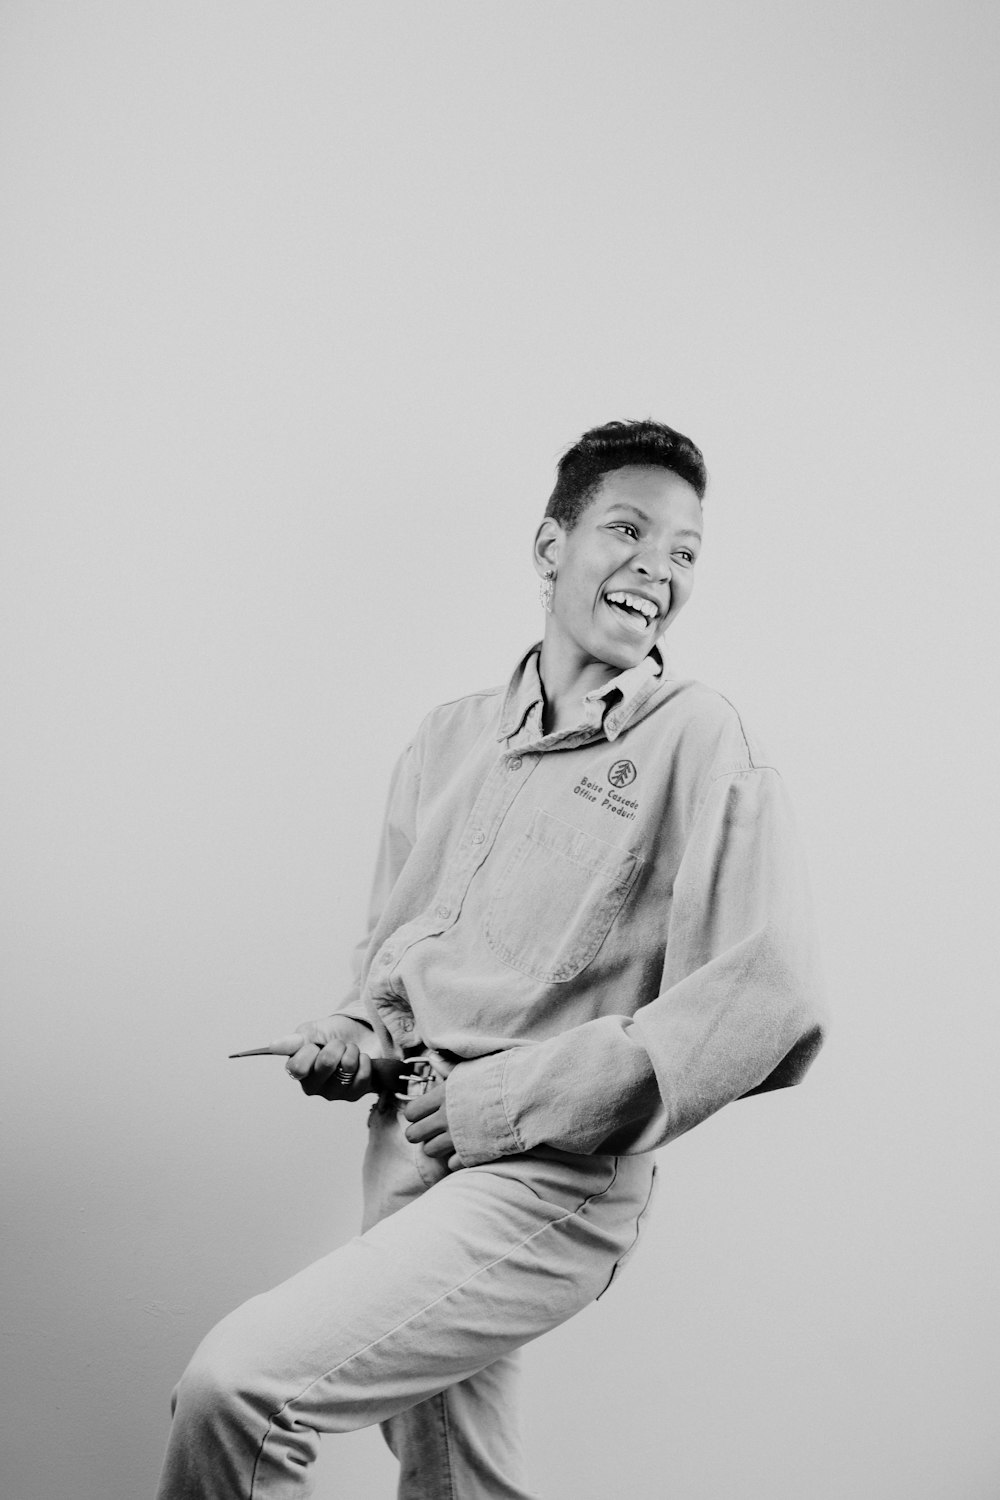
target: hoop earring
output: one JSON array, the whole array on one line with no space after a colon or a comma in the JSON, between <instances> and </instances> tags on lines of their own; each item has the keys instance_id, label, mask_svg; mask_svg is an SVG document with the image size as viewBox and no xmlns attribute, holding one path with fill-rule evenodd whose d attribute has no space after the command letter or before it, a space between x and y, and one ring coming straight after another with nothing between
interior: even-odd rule
<instances>
[{"instance_id":1,"label":"hoop earring","mask_svg":"<svg viewBox=\"0 0 1000 1500\"><path fill-rule=\"evenodd\" d=\"M554 570L549 569L541 580L539 587L539 596L541 604L546 613L551 613L554 593L554 586L555 574Z\"/></svg>"}]
</instances>

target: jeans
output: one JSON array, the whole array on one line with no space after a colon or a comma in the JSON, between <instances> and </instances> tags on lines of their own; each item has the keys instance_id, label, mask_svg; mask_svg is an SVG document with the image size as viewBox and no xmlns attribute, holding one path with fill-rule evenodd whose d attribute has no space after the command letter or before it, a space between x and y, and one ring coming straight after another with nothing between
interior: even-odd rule
<instances>
[{"instance_id":1,"label":"jeans","mask_svg":"<svg viewBox=\"0 0 1000 1500\"><path fill-rule=\"evenodd\" d=\"M517 1350L602 1294L636 1241L655 1175L650 1157L578 1156L547 1148L450 1173L404 1139L405 1122L389 1104L373 1108L364 1169L365 1215L362 1235L225 1317L203 1340L173 1395L174 1418L157 1500L298 1500L312 1493L311 1470L321 1435L378 1423L400 1464L399 1500L530 1500L522 1474L515 1396Z\"/></svg>"}]
</instances>

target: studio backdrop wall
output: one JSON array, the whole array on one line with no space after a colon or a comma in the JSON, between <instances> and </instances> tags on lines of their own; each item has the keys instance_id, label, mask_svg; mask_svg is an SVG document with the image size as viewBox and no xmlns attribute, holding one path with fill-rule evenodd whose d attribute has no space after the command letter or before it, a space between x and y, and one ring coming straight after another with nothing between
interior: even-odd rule
<instances>
[{"instance_id":1,"label":"studio backdrop wall","mask_svg":"<svg viewBox=\"0 0 1000 1500\"><path fill-rule=\"evenodd\" d=\"M589 424L652 414L691 434L707 453L706 545L671 663L732 696L767 742L790 787L811 863L836 1025L803 1088L736 1104L660 1153L663 1187L644 1244L613 1294L525 1355L527 1437L540 1492L552 1499L985 1500L1000 1493L994 1374L1000 1315L996 1284L996 667L998 11L973 0L625 3L130 3L8 0L0 10L0 320L3 898L3 1494L11 1500L106 1500L152 1493L166 1436L170 1386L215 1318L356 1232L365 1111L304 1099L276 1062L226 1060L336 1006L361 926L390 766L431 705L501 681L542 628L529 549L560 451ZM327 1442L316 1493L389 1500L393 1463L371 1431Z\"/></svg>"}]
</instances>

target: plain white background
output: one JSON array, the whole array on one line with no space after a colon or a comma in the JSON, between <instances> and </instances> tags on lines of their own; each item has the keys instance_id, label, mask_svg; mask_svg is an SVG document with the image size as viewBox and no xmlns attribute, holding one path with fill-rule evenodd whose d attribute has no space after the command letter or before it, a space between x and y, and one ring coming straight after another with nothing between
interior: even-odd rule
<instances>
[{"instance_id":1,"label":"plain white background","mask_svg":"<svg viewBox=\"0 0 1000 1500\"><path fill-rule=\"evenodd\" d=\"M983 0L539 3L6 2L0 10L3 721L4 1495L13 1500L98 1500L151 1493L165 1437L169 1389L200 1335L222 1312L354 1232L365 1113L302 1098L274 1062L225 1059L335 1005L361 918L387 777L395 755L431 704L501 680L541 627L529 548L560 451L588 424L655 414L701 442L712 474L697 591L675 633L675 665L729 692L766 737L791 786L812 866L838 1025L803 1089L735 1105L660 1155L665 1182L645 1244L615 1294L527 1353L528 1437L545 1499L982 1500L1000 1495L998 1424L996 878L997 271L998 10ZM327 1443L318 1494L388 1500L394 1469L375 1432Z\"/></svg>"}]
</instances>

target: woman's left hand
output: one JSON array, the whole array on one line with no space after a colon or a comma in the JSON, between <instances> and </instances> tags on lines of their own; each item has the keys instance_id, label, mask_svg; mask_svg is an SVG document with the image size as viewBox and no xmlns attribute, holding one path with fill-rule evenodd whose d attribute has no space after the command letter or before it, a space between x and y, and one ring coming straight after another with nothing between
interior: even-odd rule
<instances>
[{"instance_id":1,"label":"woman's left hand","mask_svg":"<svg viewBox=\"0 0 1000 1500\"><path fill-rule=\"evenodd\" d=\"M455 1150L454 1143L449 1129L446 1104L446 1089L444 1084L433 1087L422 1095L415 1096L407 1102L402 1112L407 1121L411 1122L404 1133L409 1141L420 1145L425 1154L431 1157L444 1160L449 1170L454 1171L463 1165Z\"/></svg>"}]
</instances>

